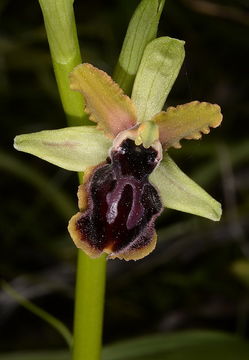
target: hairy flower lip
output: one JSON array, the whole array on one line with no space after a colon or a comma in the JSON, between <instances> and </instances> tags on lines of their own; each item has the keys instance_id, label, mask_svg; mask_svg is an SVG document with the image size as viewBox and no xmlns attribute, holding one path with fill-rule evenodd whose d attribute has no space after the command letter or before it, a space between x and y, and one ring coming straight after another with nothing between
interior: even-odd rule
<instances>
[{"instance_id":1,"label":"hairy flower lip","mask_svg":"<svg viewBox=\"0 0 249 360\"><path fill-rule=\"evenodd\" d=\"M122 142L118 148L113 149L110 155L110 161L94 168L84 181L84 185L79 188L79 205L81 212L77 214L70 220L68 229L76 245L92 257L96 257L103 252L109 254L109 258L116 258L130 260L136 260L146 255L154 249L156 243L154 224L156 219L162 211L162 202L156 188L149 181L149 175L155 168L157 164L157 151L152 147L147 149L140 145L136 145L134 141L126 137ZM134 160L130 168L130 158Z\"/></svg>"}]
</instances>

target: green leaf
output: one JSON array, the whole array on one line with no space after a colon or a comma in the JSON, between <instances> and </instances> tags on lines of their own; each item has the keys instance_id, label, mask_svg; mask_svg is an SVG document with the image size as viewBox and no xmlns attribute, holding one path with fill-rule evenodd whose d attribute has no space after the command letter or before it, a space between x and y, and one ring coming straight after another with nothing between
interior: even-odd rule
<instances>
[{"instance_id":1,"label":"green leaf","mask_svg":"<svg viewBox=\"0 0 249 360\"><path fill-rule=\"evenodd\" d=\"M73 339L73 337L69 330L62 321L50 314L46 311L33 303L24 297L14 289L14 288L4 281L2 281L2 288L7 294L13 298L21 305L29 311L39 317L46 322L56 330L57 330L64 339L70 348L72 347Z\"/></svg>"},{"instance_id":2,"label":"green leaf","mask_svg":"<svg viewBox=\"0 0 249 360\"><path fill-rule=\"evenodd\" d=\"M146 47L134 84L131 98L136 106L137 110L138 121L140 122L149 120L162 109L169 93L176 79L182 65L185 56L184 45L184 41L179 40L167 37L161 37L150 42Z\"/></svg>"},{"instance_id":3,"label":"green leaf","mask_svg":"<svg viewBox=\"0 0 249 360\"><path fill-rule=\"evenodd\" d=\"M194 330L192 331L182 331L177 333L152 335L130 340L124 341L111 345L106 346L103 351L102 360L183 360L220 360L224 359L229 360L247 360L249 355L249 346L247 342L235 336L220 332L200 330ZM64 351L54 351L48 352L38 351L36 352L29 352L7 353L0 354L1 360L69 360L70 356L68 352Z\"/></svg>"},{"instance_id":4,"label":"green leaf","mask_svg":"<svg viewBox=\"0 0 249 360\"><path fill-rule=\"evenodd\" d=\"M85 171L88 167L96 165L105 160L108 154L108 150L111 146L112 142L93 126L80 126L76 127L72 127L55 130L49 130L33 133L20 135L15 138L14 143L15 149L32 154L38 157L62 168L73 171Z\"/></svg>"},{"instance_id":5,"label":"green leaf","mask_svg":"<svg viewBox=\"0 0 249 360\"><path fill-rule=\"evenodd\" d=\"M219 222L222 212L220 203L214 199L204 190L179 169L177 166L167 153L164 153L164 157L159 166L151 175L150 178L151 182L158 188L164 206L173 209L201 216Z\"/></svg>"},{"instance_id":6,"label":"green leaf","mask_svg":"<svg viewBox=\"0 0 249 360\"><path fill-rule=\"evenodd\" d=\"M137 8L129 24L127 32L116 68L114 74L114 80L119 84L126 94L130 94L135 77L143 55L144 50L147 44L156 37L159 20L164 6L165 0L143 0Z\"/></svg>"},{"instance_id":7,"label":"green leaf","mask_svg":"<svg viewBox=\"0 0 249 360\"><path fill-rule=\"evenodd\" d=\"M103 360L184 360L219 360L224 359L229 360L233 360L237 359L242 360L247 360L249 355L249 346L247 342L235 336L229 335L221 332L196 330L197 331L185 331L169 334L162 334L151 336L142 337L137 339L129 340L105 347L103 353Z\"/></svg>"}]
</instances>

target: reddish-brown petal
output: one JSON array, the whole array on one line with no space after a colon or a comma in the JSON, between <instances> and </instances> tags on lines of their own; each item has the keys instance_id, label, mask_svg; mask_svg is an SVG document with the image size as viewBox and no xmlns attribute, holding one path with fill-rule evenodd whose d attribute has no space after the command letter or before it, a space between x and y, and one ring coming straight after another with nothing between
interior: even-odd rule
<instances>
[{"instance_id":1,"label":"reddish-brown petal","mask_svg":"<svg viewBox=\"0 0 249 360\"><path fill-rule=\"evenodd\" d=\"M189 103L175 107L169 107L166 112L161 112L154 116L153 120L159 126L159 137L164 149L167 149L172 146L176 148L181 148L180 139L195 139L197 140L201 138L203 134L208 134L210 131L210 127L214 128L220 125L222 119L221 108L216 104L212 104L205 102L194 101Z\"/></svg>"},{"instance_id":2,"label":"reddish-brown petal","mask_svg":"<svg viewBox=\"0 0 249 360\"><path fill-rule=\"evenodd\" d=\"M90 115L90 119L98 124L98 128L104 131L106 135L112 138L116 137L117 134L122 131L132 127L137 123L135 107L129 97L125 95L120 87L105 72L98 69L90 64L85 63L77 66L70 75L70 85L71 89L81 92L83 94L86 104L86 110Z\"/></svg>"}]
</instances>

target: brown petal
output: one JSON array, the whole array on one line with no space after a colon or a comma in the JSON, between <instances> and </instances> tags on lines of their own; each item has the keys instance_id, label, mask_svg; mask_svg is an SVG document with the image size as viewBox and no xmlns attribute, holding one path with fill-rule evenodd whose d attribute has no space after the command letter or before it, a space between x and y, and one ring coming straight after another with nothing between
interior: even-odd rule
<instances>
[{"instance_id":1,"label":"brown petal","mask_svg":"<svg viewBox=\"0 0 249 360\"><path fill-rule=\"evenodd\" d=\"M90 115L90 119L98 124L98 128L102 130L110 137L116 137L117 134L122 131L132 127L136 124L136 113L135 108L130 98L124 94L121 88L104 72L89 64L85 63L77 66L70 75L70 89L81 92L85 98L86 106L86 110Z\"/></svg>"},{"instance_id":2,"label":"brown petal","mask_svg":"<svg viewBox=\"0 0 249 360\"><path fill-rule=\"evenodd\" d=\"M217 104L212 104L205 102L194 101L189 103L175 107L169 107L166 112L161 112L154 116L153 120L159 127L159 137L164 149L167 149L172 146L176 148L181 148L180 141L182 138L188 139L199 139L202 137L202 133L207 135L210 131L210 127L215 127L219 126L222 120L222 116L220 108Z\"/></svg>"}]
</instances>

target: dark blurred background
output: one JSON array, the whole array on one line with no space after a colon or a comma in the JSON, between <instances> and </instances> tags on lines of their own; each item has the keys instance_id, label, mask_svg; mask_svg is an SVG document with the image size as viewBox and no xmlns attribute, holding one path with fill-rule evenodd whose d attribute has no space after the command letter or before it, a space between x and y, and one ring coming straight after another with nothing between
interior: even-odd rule
<instances>
[{"instance_id":1,"label":"dark blurred background","mask_svg":"<svg viewBox=\"0 0 249 360\"><path fill-rule=\"evenodd\" d=\"M171 210L166 210L157 223L159 242L155 251L143 260L136 262L109 261L108 266L104 338L105 343L117 340L155 332L168 332L181 329L214 329L249 336L249 255L248 222L249 200L249 148L248 131L249 105L248 101L249 87L248 69L249 57L249 0L167 0L159 28L159 36L166 35L186 40L186 58L180 74L167 101L167 105L174 105L196 100L202 100L217 103L222 107L224 118L222 125L200 141L184 142L182 150L171 150L170 154L181 168L223 204L224 213L221 222L217 223ZM27 298L59 318L72 328L76 250L66 231L67 221L76 209L77 178L75 174L60 169L29 155L16 152L12 146L14 136L18 134L62 127L66 125L55 82L41 12L37 1L0 0L0 87L1 131L0 167L1 171L0 258L0 275ZM107 1L89 1L75 0L75 11L83 60L103 69L111 74L119 53L129 20L138 2L125 0ZM21 307L4 292L0 292L0 351L31 349L51 349L65 346L62 337L40 319Z\"/></svg>"}]
</instances>

